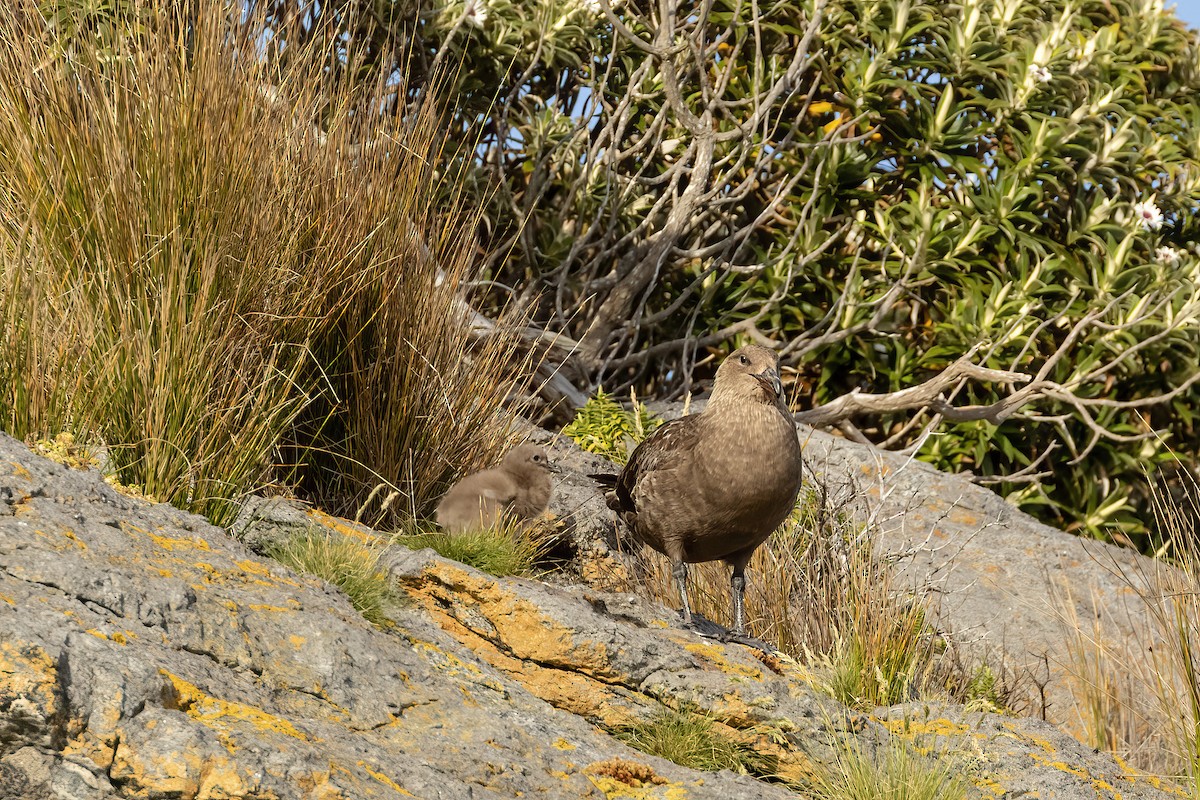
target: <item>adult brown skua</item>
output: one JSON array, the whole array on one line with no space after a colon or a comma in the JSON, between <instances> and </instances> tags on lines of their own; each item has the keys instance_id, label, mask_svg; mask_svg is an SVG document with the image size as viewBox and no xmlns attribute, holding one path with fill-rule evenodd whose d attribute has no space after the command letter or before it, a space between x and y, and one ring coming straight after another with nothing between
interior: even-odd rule
<instances>
[{"instance_id":1,"label":"adult brown skua","mask_svg":"<svg viewBox=\"0 0 1200 800\"><path fill-rule=\"evenodd\" d=\"M709 401L703 412L665 423L635 449L619 476L593 476L614 488L606 499L635 537L668 557L680 596L684 625L693 625L687 595L687 563L723 560L732 566L733 635L745 637L745 569L753 553L791 513L802 482L802 457L794 420L786 405L775 352L753 344L732 352L719 367Z\"/></svg>"},{"instance_id":2,"label":"adult brown skua","mask_svg":"<svg viewBox=\"0 0 1200 800\"><path fill-rule=\"evenodd\" d=\"M530 444L523 444L510 451L498 467L468 475L453 485L440 502L436 512L436 521L447 532L460 532L495 527L505 515L519 519L532 519L542 514L546 509L551 496L551 472L555 470L543 448Z\"/></svg>"}]
</instances>

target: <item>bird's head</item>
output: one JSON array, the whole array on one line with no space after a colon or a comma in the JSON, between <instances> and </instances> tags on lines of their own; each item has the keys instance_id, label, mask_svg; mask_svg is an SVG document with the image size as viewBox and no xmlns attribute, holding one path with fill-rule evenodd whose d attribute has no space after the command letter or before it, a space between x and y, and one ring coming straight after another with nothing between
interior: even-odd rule
<instances>
[{"instance_id":1,"label":"bird's head","mask_svg":"<svg viewBox=\"0 0 1200 800\"><path fill-rule=\"evenodd\" d=\"M503 460L502 464L503 468L511 473L529 473L544 470L552 472L558 472L557 468L551 463L545 450L541 447L531 444L522 444L510 451Z\"/></svg>"},{"instance_id":2,"label":"bird's head","mask_svg":"<svg viewBox=\"0 0 1200 800\"><path fill-rule=\"evenodd\" d=\"M724 360L717 371L710 405L726 397L745 399L758 399L764 402L786 407L783 386L778 370L778 356L773 350L757 345L749 345L737 349Z\"/></svg>"}]
</instances>

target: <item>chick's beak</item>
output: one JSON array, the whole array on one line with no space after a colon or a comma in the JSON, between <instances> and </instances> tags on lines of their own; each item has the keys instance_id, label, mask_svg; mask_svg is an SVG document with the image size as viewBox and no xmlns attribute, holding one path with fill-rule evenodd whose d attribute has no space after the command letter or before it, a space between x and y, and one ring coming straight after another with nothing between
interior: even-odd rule
<instances>
[{"instance_id":1,"label":"chick's beak","mask_svg":"<svg viewBox=\"0 0 1200 800\"><path fill-rule=\"evenodd\" d=\"M554 463L549 461L547 461L545 465L548 470L552 473L556 474L560 474L562 471L561 467Z\"/></svg>"}]
</instances>

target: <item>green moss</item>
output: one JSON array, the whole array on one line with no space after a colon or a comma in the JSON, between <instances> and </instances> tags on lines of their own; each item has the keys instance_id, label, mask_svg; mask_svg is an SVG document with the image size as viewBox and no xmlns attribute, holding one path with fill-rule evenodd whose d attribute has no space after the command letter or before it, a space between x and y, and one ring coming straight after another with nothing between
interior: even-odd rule
<instances>
[{"instance_id":1,"label":"green moss","mask_svg":"<svg viewBox=\"0 0 1200 800\"><path fill-rule=\"evenodd\" d=\"M387 626L392 623L385 613L387 605L397 602L398 597L391 589L386 576L378 566L379 548L329 532L322 532L314 529L294 537L284 544L271 549L269 555L288 567L320 577L344 592L354 607L369 621L376 625Z\"/></svg>"},{"instance_id":2,"label":"green moss","mask_svg":"<svg viewBox=\"0 0 1200 800\"><path fill-rule=\"evenodd\" d=\"M431 548L441 556L496 576L531 574L538 560L544 553L546 541L543 529L539 526L507 524L495 528L459 533L425 532L403 534L396 537L394 542L414 550Z\"/></svg>"}]
</instances>

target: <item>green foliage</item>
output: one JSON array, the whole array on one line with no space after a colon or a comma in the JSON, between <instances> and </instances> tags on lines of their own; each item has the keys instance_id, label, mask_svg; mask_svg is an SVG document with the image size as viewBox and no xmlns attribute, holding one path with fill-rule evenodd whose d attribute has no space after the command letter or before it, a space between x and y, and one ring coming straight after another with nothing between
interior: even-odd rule
<instances>
[{"instance_id":1,"label":"green foliage","mask_svg":"<svg viewBox=\"0 0 1200 800\"><path fill-rule=\"evenodd\" d=\"M317 576L340 589L365 619L378 626L385 627L393 624L386 614L387 607L397 602L397 598L390 586L386 575L379 567L380 545L360 542L338 534L315 529L293 537L270 551L269 555L281 563L298 571Z\"/></svg>"},{"instance_id":2,"label":"green foliage","mask_svg":"<svg viewBox=\"0 0 1200 800\"><path fill-rule=\"evenodd\" d=\"M999 714L1004 708L1003 695L998 677L993 669L987 664L981 664L976 669L967 682L963 695L963 699L969 708L983 710Z\"/></svg>"},{"instance_id":3,"label":"green foliage","mask_svg":"<svg viewBox=\"0 0 1200 800\"><path fill-rule=\"evenodd\" d=\"M618 464L625 464L632 448L663 423L662 419L650 413L644 404L634 400L632 410L625 409L603 390L599 390L576 414L573 420L561 431L584 450L601 455Z\"/></svg>"},{"instance_id":4,"label":"green foliage","mask_svg":"<svg viewBox=\"0 0 1200 800\"><path fill-rule=\"evenodd\" d=\"M725 769L762 778L771 777L777 768L774 760L756 751L752 744L737 739L722 730L710 717L686 708L681 710L660 709L650 720L616 729L613 733L619 739L639 750L689 768L702 771L715 771Z\"/></svg>"}]
</instances>

